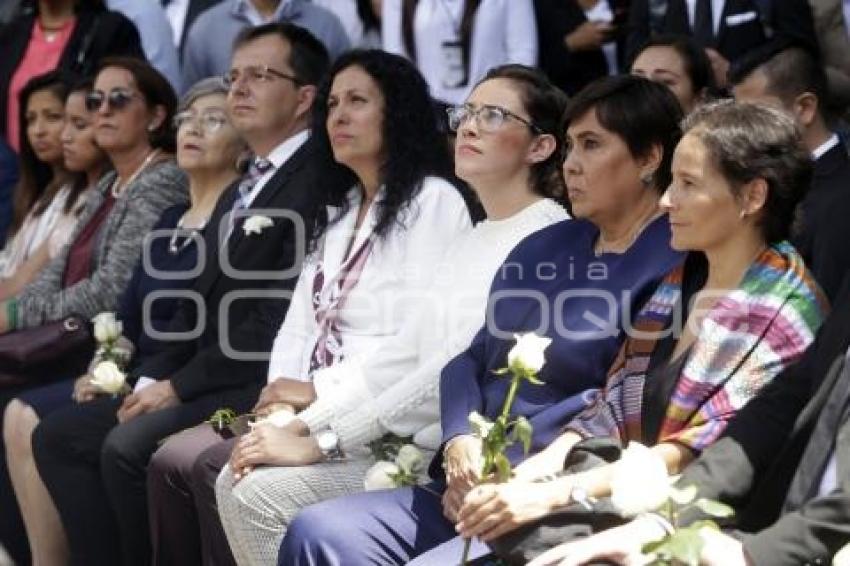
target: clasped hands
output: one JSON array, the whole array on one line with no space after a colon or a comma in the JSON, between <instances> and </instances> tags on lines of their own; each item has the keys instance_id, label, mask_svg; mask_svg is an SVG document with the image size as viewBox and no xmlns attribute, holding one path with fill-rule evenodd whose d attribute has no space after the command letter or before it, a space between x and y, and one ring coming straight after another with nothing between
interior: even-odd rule
<instances>
[{"instance_id":1,"label":"clasped hands","mask_svg":"<svg viewBox=\"0 0 850 566\"><path fill-rule=\"evenodd\" d=\"M252 431L237 439L229 462L236 482L260 465L295 466L310 465L321 460L323 455L305 423L296 418L283 427L261 422L255 425ZM252 411L258 416L265 417L280 410L288 410L295 413L304 409L316 400L316 392L312 383L281 377L266 385Z\"/></svg>"},{"instance_id":2,"label":"clasped hands","mask_svg":"<svg viewBox=\"0 0 850 566\"><path fill-rule=\"evenodd\" d=\"M456 524L456 531L464 538L476 537L485 542L491 541L527 523L543 517L551 511L553 506L550 499L551 486L532 482L532 470L538 466L520 466L515 469L515 477L505 483L481 482L482 457L481 452L481 440L471 435L463 435L452 440L444 452L444 465L447 487L442 499L444 517Z\"/></svg>"}]
</instances>

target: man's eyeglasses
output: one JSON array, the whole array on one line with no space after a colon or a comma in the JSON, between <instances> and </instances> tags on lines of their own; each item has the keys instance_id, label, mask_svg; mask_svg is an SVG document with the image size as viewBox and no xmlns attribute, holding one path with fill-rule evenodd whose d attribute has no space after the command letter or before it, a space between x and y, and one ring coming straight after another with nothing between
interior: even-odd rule
<instances>
[{"instance_id":1,"label":"man's eyeglasses","mask_svg":"<svg viewBox=\"0 0 850 566\"><path fill-rule=\"evenodd\" d=\"M476 109L469 105L451 107L447 109L450 130L456 131L471 118L475 119L478 127L482 132L491 133L497 131L505 122L509 118L513 119L527 126L536 134L543 134L543 130L528 120L502 107L493 105L484 105Z\"/></svg>"},{"instance_id":2,"label":"man's eyeglasses","mask_svg":"<svg viewBox=\"0 0 850 566\"><path fill-rule=\"evenodd\" d=\"M216 132L229 122L225 114L221 112L206 112L199 115L193 111L187 110L176 114L173 121L175 129L179 129L187 125L191 125L200 128L204 133L211 134Z\"/></svg>"},{"instance_id":3,"label":"man's eyeglasses","mask_svg":"<svg viewBox=\"0 0 850 566\"><path fill-rule=\"evenodd\" d=\"M128 89L122 88L114 88L107 94L102 91L96 90L91 91L86 95L85 102L86 109L90 112L96 112L102 108L104 101L108 102L109 107L114 110L122 110L138 95Z\"/></svg>"},{"instance_id":4,"label":"man's eyeglasses","mask_svg":"<svg viewBox=\"0 0 850 566\"><path fill-rule=\"evenodd\" d=\"M275 79L291 80L297 86L301 86L304 84L301 80L294 76L274 69L266 65L258 65L245 67L241 69L232 69L222 77L225 87L231 89L239 80L244 80L250 84L261 83L268 83Z\"/></svg>"}]
</instances>

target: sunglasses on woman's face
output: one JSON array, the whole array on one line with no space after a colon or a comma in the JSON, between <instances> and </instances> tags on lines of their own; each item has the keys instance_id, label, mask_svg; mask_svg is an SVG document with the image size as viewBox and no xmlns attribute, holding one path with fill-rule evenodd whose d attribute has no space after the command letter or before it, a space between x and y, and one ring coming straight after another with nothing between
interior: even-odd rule
<instances>
[{"instance_id":1,"label":"sunglasses on woman's face","mask_svg":"<svg viewBox=\"0 0 850 566\"><path fill-rule=\"evenodd\" d=\"M91 91L86 95L85 106L89 112L96 112L102 108L104 101L108 102L109 108L120 111L128 105L137 95L128 89L120 88L114 88L107 94L102 91L96 90Z\"/></svg>"}]
</instances>

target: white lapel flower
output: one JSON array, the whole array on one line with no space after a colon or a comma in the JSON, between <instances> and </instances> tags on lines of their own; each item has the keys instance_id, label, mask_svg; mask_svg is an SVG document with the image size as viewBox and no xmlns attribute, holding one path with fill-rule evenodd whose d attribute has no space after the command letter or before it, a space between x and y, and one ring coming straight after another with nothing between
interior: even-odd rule
<instances>
[{"instance_id":1,"label":"white lapel flower","mask_svg":"<svg viewBox=\"0 0 850 566\"><path fill-rule=\"evenodd\" d=\"M116 395L123 390L126 382L126 376L113 361L105 361L99 363L94 369L92 373L93 377L90 381L90 383L106 393Z\"/></svg>"},{"instance_id":2,"label":"white lapel flower","mask_svg":"<svg viewBox=\"0 0 850 566\"><path fill-rule=\"evenodd\" d=\"M665 462L658 453L639 443L632 441L628 446L615 466L611 482L612 502L617 509L626 516L635 516L642 513L656 510L667 501L671 494L670 483Z\"/></svg>"},{"instance_id":3,"label":"white lapel flower","mask_svg":"<svg viewBox=\"0 0 850 566\"><path fill-rule=\"evenodd\" d=\"M545 363L544 350L548 347L552 340L551 338L537 336L536 334L530 333L514 335L518 343L511 349L508 355L508 360L509 366L513 366L516 362L526 369L536 373L543 367Z\"/></svg>"},{"instance_id":4,"label":"white lapel flower","mask_svg":"<svg viewBox=\"0 0 850 566\"><path fill-rule=\"evenodd\" d=\"M253 234L260 235L264 229L273 226L273 221L270 217L261 215L254 215L246 219L243 225L243 229L246 236Z\"/></svg>"}]
</instances>

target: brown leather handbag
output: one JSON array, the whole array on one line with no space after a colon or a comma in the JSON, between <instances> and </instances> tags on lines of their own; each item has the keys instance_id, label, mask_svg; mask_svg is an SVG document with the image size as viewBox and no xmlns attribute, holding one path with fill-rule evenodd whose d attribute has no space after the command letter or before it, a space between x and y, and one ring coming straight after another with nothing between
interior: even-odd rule
<instances>
[{"instance_id":1,"label":"brown leather handbag","mask_svg":"<svg viewBox=\"0 0 850 566\"><path fill-rule=\"evenodd\" d=\"M0 336L0 388L18 385L33 384L67 376L69 372L74 372L85 366L93 353L94 345L90 324L83 317L72 315L61 320L48 323L38 327L11 332Z\"/></svg>"}]
</instances>

